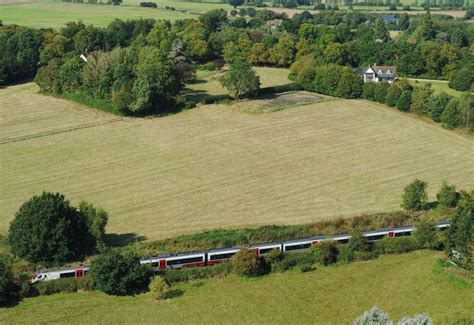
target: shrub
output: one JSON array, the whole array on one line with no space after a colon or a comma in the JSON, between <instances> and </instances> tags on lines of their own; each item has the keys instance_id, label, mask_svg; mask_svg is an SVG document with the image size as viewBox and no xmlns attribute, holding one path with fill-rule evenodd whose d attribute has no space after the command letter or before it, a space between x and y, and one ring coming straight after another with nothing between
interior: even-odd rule
<instances>
[{"instance_id":1,"label":"shrub","mask_svg":"<svg viewBox=\"0 0 474 325\"><path fill-rule=\"evenodd\" d=\"M441 117L451 97L444 93L440 94L442 95L432 95L429 97L427 106L430 108L430 114L432 118L433 121L437 122L441 122Z\"/></svg>"},{"instance_id":2,"label":"shrub","mask_svg":"<svg viewBox=\"0 0 474 325\"><path fill-rule=\"evenodd\" d=\"M449 87L455 89L459 91L468 91L472 90L473 85L474 81L474 76L472 72L474 69L474 64L470 64L452 72L449 81Z\"/></svg>"},{"instance_id":3,"label":"shrub","mask_svg":"<svg viewBox=\"0 0 474 325\"><path fill-rule=\"evenodd\" d=\"M401 205L404 209L411 210L422 210L426 205L427 196L426 191L427 183L417 179L404 188L404 192L402 198L402 205Z\"/></svg>"},{"instance_id":4,"label":"shrub","mask_svg":"<svg viewBox=\"0 0 474 325\"><path fill-rule=\"evenodd\" d=\"M445 182L443 182L443 184L436 196L438 201L442 206L449 207L455 207L459 198L459 193L456 192L456 190L455 186L451 186L449 185Z\"/></svg>"},{"instance_id":5,"label":"shrub","mask_svg":"<svg viewBox=\"0 0 474 325\"><path fill-rule=\"evenodd\" d=\"M153 2L140 2L140 6L142 7L157 8L157 4Z\"/></svg>"},{"instance_id":6,"label":"shrub","mask_svg":"<svg viewBox=\"0 0 474 325\"><path fill-rule=\"evenodd\" d=\"M230 15L233 17L234 17L238 14L237 10L233 9L230 11Z\"/></svg>"},{"instance_id":7,"label":"shrub","mask_svg":"<svg viewBox=\"0 0 474 325\"><path fill-rule=\"evenodd\" d=\"M78 279L77 278L78 284L78 289L84 291L91 291L95 289L94 280L92 276L91 275L87 275L83 277Z\"/></svg>"},{"instance_id":8,"label":"shrub","mask_svg":"<svg viewBox=\"0 0 474 325\"><path fill-rule=\"evenodd\" d=\"M60 293L70 293L77 292L79 287L78 282L76 278L65 278L52 281L45 281L36 283L35 286L36 292L40 295L50 295Z\"/></svg>"},{"instance_id":9,"label":"shrub","mask_svg":"<svg viewBox=\"0 0 474 325\"><path fill-rule=\"evenodd\" d=\"M397 322L397 325L431 325L433 324L432 320L428 315L422 314L418 314L412 317L408 316L403 317L402 319Z\"/></svg>"},{"instance_id":10,"label":"shrub","mask_svg":"<svg viewBox=\"0 0 474 325\"><path fill-rule=\"evenodd\" d=\"M461 106L459 100L455 98L454 98L449 101L449 102L443 112L440 120L446 128L453 129L459 127L463 121L462 114Z\"/></svg>"},{"instance_id":11,"label":"shrub","mask_svg":"<svg viewBox=\"0 0 474 325\"><path fill-rule=\"evenodd\" d=\"M307 265L311 265L315 262L313 254L310 252L303 252L305 253L289 254L285 254L279 262L272 264L272 272L284 272L295 267L300 266Z\"/></svg>"},{"instance_id":12,"label":"shrub","mask_svg":"<svg viewBox=\"0 0 474 325\"><path fill-rule=\"evenodd\" d=\"M339 250L336 242L332 241L322 241L312 247L311 250L314 257L315 261L323 265L327 265L332 264L337 262Z\"/></svg>"},{"instance_id":13,"label":"shrub","mask_svg":"<svg viewBox=\"0 0 474 325\"><path fill-rule=\"evenodd\" d=\"M83 215L81 214L65 200L64 196L58 193L50 193L44 192L39 196L35 196L23 204L20 208L10 226L9 233L9 243L13 253L31 262L49 265L54 264L61 264L72 260L90 251L92 246L91 239L87 225L87 222Z\"/></svg>"},{"instance_id":14,"label":"shrub","mask_svg":"<svg viewBox=\"0 0 474 325\"><path fill-rule=\"evenodd\" d=\"M377 307L373 307L370 311L366 311L360 316L356 319L354 321L354 325L392 325L393 323L388 314L387 314L383 311Z\"/></svg>"},{"instance_id":15,"label":"shrub","mask_svg":"<svg viewBox=\"0 0 474 325\"><path fill-rule=\"evenodd\" d=\"M143 291L148 285L151 273L146 267L140 265L138 257L130 253L126 253L122 254L115 250L110 250L94 259L90 271L95 283L96 288L110 295L128 295L137 293Z\"/></svg>"},{"instance_id":16,"label":"shrub","mask_svg":"<svg viewBox=\"0 0 474 325\"><path fill-rule=\"evenodd\" d=\"M84 217L87 222L88 227L89 231L93 238L93 246L100 252L104 251L106 247L105 238L105 228L108 221L108 214L102 209L96 209L93 205L88 203L82 200L79 205L79 213Z\"/></svg>"},{"instance_id":17,"label":"shrub","mask_svg":"<svg viewBox=\"0 0 474 325\"><path fill-rule=\"evenodd\" d=\"M412 95L412 91L408 90L404 90L401 94L397 102L397 107L400 111L407 112L410 110L411 99Z\"/></svg>"},{"instance_id":18,"label":"shrub","mask_svg":"<svg viewBox=\"0 0 474 325\"><path fill-rule=\"evenodd\" d=\"M247 8L247 15L250 17L255 17L256 13L257 13L255 8L250 7L252 8Z\"/></svg>"},{"instance_id":19,"label":"shrub","mask_svg":"<svg viewBox=\"0 0 474 325\"><path fill-rule=\"evenodd\" d=\"M232 269L231 265L227 263L205 267L195 268L186 268L179 270L168 270L162 275L166 282L170 284L180 282L184 282L201 279L205 279L225 276L231 273Z\"/></svg>"},{"instance_id":20,"label":"shrub","mask_svg":"<svg viewBox=\"0 0 474 325\"><path fill-rule=\"evenodd\" d=\"M13 273L10 265L2 255L0 258L0 306L5 304L14 299L15 299L18 292L18 288L15 283Z\"/></svg>"},{"instance_id":21,"label":"shrub","mask_svg":"<svg viewBox=\"0 0 474 325\"><path fill-rule=\"evenodd\" d=\"M166 298L167 294L169 291L169 286L163 278L159 276L157 276L150 282L149 286L149 290L155 299L162 299Z\"/></svg>"},{"instance_id":22,"label":"shrub","mask_svg":"<svg viewBox=\"0 0 474 325\"><path fill-rule=\"evenodd\" d=\"M257 256L254 250L244 248L237 252L231 259L231 264L234 272L238 275L248 277L261 275L263 272L264 266L261 258Z\"/></svg>"},{"instance_id":23,"label":"shrub","mask_svg":"<svg viewBox=\"0 0 474 325\"><path fill-rule=\"evenodd\" d=\"M413 235L419 246L420 247L433 249L438 247L438 238L436 228L430 223L422 219L416 226Z\"/></svg>"},{"instance_id":24,"label":"shrub","mask_svg":"<svg viewBox=\"0 0 474 325\"><path fill-rule=\"evenodd\" d=\"M238 16L245 17L247 14L247 10L243 8L241 8L238 13L240 15Z\"/></svg>"},{"instance_id":25,"label":"shrub","mask_svg":"<svg viewBox=\"0 0 474 325\"><path fill-rule=\"evenodd\" d=\"M315 269L312 264L302 264L300 267L300 271L303 273L310 272L314 270L315 270Z\"/></svg>"},{"instance_id":26,"label":"shrub","mask_svg":"<svg viewBox=\"0 0 474 325\"><path fill-rule=\"evenodd\" d=\"M265 258L268 263L276 263L282 260L283 255L280 250L276 249L272 249L269 253L265 255Z\"/></svg>"},{"instance_id":27,"label":"shrub","mask_svg":"<svg viewBox=\"0 0 474 325\"><path fill-rule=\"evenodd\" d=\"M399 97L401 96L402 90L398 85L394 83L389 86L385 100L386 105L390 106L391 107L395 107L397 104Z\"/></svg>"},{"instance_id":28,"label":"shrub","mask_svg":"<svg viewBox=\"0 0 474 325\"><path fill-rule=\"evenodd\" d=\"M386 254L395 254L409 252L415 250L419 248L417 240L412 237L385 237L381 242L381 251Z\"/></svg>"},{"instance_id":29,"label":"shrub","mask_svg":"<svg viewBox=\"0 0 474 325\"><path fill-rule=\"evenodd\" d=\"M216 67L214 63L212 62L207 62L209 63L202 64L200 67L201 70L208 71L212 71L216 70Z\"/></svg>"}]
</instances>

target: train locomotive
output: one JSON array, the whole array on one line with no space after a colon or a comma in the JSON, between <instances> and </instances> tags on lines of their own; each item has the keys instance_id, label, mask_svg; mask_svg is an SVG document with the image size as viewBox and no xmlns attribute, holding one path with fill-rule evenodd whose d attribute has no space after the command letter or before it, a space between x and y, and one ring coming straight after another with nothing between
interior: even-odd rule
<instances>
[{"instance_id":1,"label":"train locomotive","mask_svg":"<svg viewBox=\"0 0 474 325\"><path fill-rule=\"evenodd\" d=\"M197 252L177 254L170 254L151 257L145 257L140 260L140 265L148 265L155 271L161 270L180 269L186 267L200 267L229 262L232 256L242 249L243 247L232 247L228 248L213 249L205 252ZM341 244L346 244L352 236L349 234L340 234L332 236L320 236L291 240L280 242L255 244L244 247L253 250L259 256L263 256L274 249L278 250L283 253L295 253L308 251L312 246L317 244L322 241L335 241ZM79 278L84 276L90 268L84 265L77 268L69 268L42 270L36 272L33 282L53 280L68 277L74 277ZM411 236L415 228L414 226L406 226L402 227L381 229L364 232L361 235L369 241L375 241L383 239L385 236L392 237L398 237ZM449 225L449 221L442 221L435 224L435 227L440 230L445 230Z\"/></svg>"}]
</instances>

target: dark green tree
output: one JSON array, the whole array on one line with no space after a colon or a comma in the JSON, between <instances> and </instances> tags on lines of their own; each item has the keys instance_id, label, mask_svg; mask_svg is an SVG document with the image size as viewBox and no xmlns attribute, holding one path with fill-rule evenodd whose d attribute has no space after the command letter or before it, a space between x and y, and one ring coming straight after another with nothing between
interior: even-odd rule
<instances>
[{"instance_id":1,"label":"dark green tree","mask_svg":"<svg viewBox=\"0 0 474 325\"><path fill-rule=\"evenodd\" d=\"M420 25L420 36L421 40L426 41L432 40L434 39L436 35L436 30L431 16L429 13L423 16L421 27Z\"/></svg>"},{"instance_id":2,"label":"dark green tree","mask_svg":"<svg viewBox=\"0 0 474 325\"><path fill-rule=\"evenodd\" d=\"M458 127L462 125L463 119L463 114L459 100L455 98L452 98L447 105L442 114L441 117L440 121L442 122L444 126L450 129L453 129Z\"/></svg>"},{"instance_id":3,"label":"dark green tree","mask_svg":"<svg viewBox=\"0 0 474 325\"><path fill-rule=\"evenodd\" d=\"M380 18L376 20L375 25L374 40L378 40L384 42L386 42L390 40L390 35L388 30L385 25L385 24L381 18Z\"/></svg>"},{"instance_id":4,"label":"dark green tree","mask_svg":"<svg viewBox=\"0 0 474 325\"><path fill-rule=\"evenodd\" d=\"M406 13L402 13L400 16L398 24L399 25L399 29L403 31L404 30L408 29L409 25L409 15Z\"/></svg>"},{"instance_id":5,"label":"dark green tree","mask_svg":"<svg viewBox=\"0 0 474 325\"><path fill-rule=\"evenodd\" d=\"M79 90L82 84L82 73L84 65L84 61L82 61L79 57L75 56L67 60L60 68L58 73L60 86L63 92L73 92Z\"/></svg>"},{"instance_id":6,"label":"dark green tree","mask_svg":"<svg viewBox=\"0 0 474 325\"><path fill-rule=\"evenodd\" d=\"M105 236L105 228L108 221L108 214L102 209L96 209L93 205L88 203L82 200L79 205L79 213L83 215L87 219L88 228L90 233L93 237L93 246L100 252L104 251L106 247Z\"/></svg>"},{"instance_id":7,"label":"dark green tree","mask_svg":"<svg viewBox=\"0 0 474 325\"><path fill-rule=\"evenodd\" d=\"M249 64L240 59L239 59L230 65L229 70L222 78L221 76L220 82L229 92L231 96L238 100L238 99L256 94L258 91L260 86L260 82L259 77Z\"/></svg>"},{"instance_id":8,"label":"dark green tree","mask_svg":"<svg viewBox=\"0 0 474 325\"><path fill-rule=\"evenodd\" d=\"M441 93L443 94L437 95L432 94L429 98L427 106L428 106L432 120L436 122L441 122L441 117L445 109L451 98L450 96L445 93Z\"/></svg>"},{"instance_id":9,"label":"dark green tree","mask_svg":"<svg viewBox=\"0 0 474 325\"><path fill-rule=\"evenodd\" d=\"M451 221L450 226L446 232L446 250L450 255L453 249L462 254L462 261L466 262L473 259L471 245L473 240L474 230L474 192L470 194L462 191L461 197L458 203L455 214Z\"/></svg>"},{"instance_id":10,"label":"dark green tree","mask_svg":"<svg viewBox=\"0 0 474 325\"><path fill-rule=\"evenodd\" d=\"M87 253L91 250L91 245L90 236L85 218L59 193L52 193L44 192L39 196L35 196L23 204L15 215L15 219L11 222L9 230L9 243L13 253L18 256L35 263L42 263L48 265L58 265L75 259Z\"/></svg>"},{"instance_id":11,"label":"dark green tree","mask_svg":"<svg viewBox=\"0 0 474 325\"><path fill-rule=\"evenodd\" d=\"M473 89L474 79L474 64L471 64L464 66L459 69L453 71L450 76L449 81L449 87L461 91L468 91Z\"/></svg>"},{"instance_id":12,"label":"dark green tree","mask_svg":"<svg viewBox=\"0 0 474 325\"><path fill-rule=\"evenodd\" d=\"M344 67L341 74L340 73L340 78L337 85L336 92L336 96L344 98L360 98L362 91L363 81L361 77L353 70L349 68Z\"/></svg>"},{"instance_id":13,"label":"dark green tree","mask_svg":"<svg viewBox=\"0 0 474 325\"><path fill-rule=\"evenodd\" d=\"M5 256L0 255L0 306L4 305L11 301L11 300L15 299L18 292L18 287L15 282L13 272L12 272L10 263L7 260Z\"/></svg>"},{"instance_id":14,"label":"dark green tree","mask_svg":"<svg viewBox=\"0 0 474 325\"><path fill-rule=\"evenodd\" d=\"M448 185L445 181L442 186L436 195L437 199L442 206L449 207L455 207L459 198L459 194L458 194L454 185L452 186Z\"/></svg>"},{"instance_id":15,"label":"dark green tree","mask_svg":"<svg viewBox=\"0 0 474 325\"><path fill-rule=\"evenodd\" d=\"M61 85L59 77L59 72L61 68L61 61L58 59L52 59L46 66L42 66L38 71L34 81L40 88L44 92L54 94L59 94L62 92Z\"/></svg>"},{"instance_id":16,"label":"dark green tree","mask_svg":"<svg viewBox=\"0 0 474 325\"><path fill-rule=\"evenodd\" d=\"M397 102L397 108L401 111L408 112L410 109L411 100L412 96L412 91L410 90L406 90L402 92Z\"/></svg>"},{"instance_id":17,"label":"dark green tree","mask_svg":"<svg viewBox=\"0 0 474 325\"><path fill-rule=\"evenodd\" d=\"M229 0L228 2L232 7L233 5L234 9L238 7L236 6L240 6L243 5L244 1L245 0Z\"/></svg>"},{"instance_id":18,"label":"dark green tree","mask_svg":"<svg viewBox=\"0 0 474 325\"><path fill-rule=\"evenodd\" d=\"M391 84L388 89L387 92L386 99L385 97L385 102L388 106L393 107L395 107L403 91L397 84Z\"/></svg>"},{"instance_id":19,"label":"dark green tree","mask_svg":"<svg viewBox=\"0 0 474 325\"><path fill-rule=\"evenodd\" d=\"M227 12L223 9L216 9L205 12L207 13L199 16L199 21L203 23L207 34L208 35L214 32L218 31L218 29L224 26L228 21ZM243 4L243 0L229 0L241 4L234 5L234 7L239 6Z\"/></svg>"},{"instance_id":20,"label":"dark green tree","mask_svg":"<svg viewBox=\"0 0 474 325\"><path fill-rule=\"evenodd\" d=\"M427 199L427 195L426 191L427 183L423 181L416 179L411 183L404 188L404 192L402 198L402 205L401 205L404 209L411 210L421 210L425 208Z\"/></svg>"},{"instance_id":21,"label":"dark green tree","mask_svg":"<svg viewBox=\"0 0 474 325\"><path fill-rule=\"evenodd\" d=\"M110 250L94 259L90 270L90 274L94 280L95 287L100 290L110 295L132 295L144 291L147 287L150 281L151 273L149 269L139 263L140 259L136 256L130 253L121 254L116 250Z\"/></svg>"}]
</instances>

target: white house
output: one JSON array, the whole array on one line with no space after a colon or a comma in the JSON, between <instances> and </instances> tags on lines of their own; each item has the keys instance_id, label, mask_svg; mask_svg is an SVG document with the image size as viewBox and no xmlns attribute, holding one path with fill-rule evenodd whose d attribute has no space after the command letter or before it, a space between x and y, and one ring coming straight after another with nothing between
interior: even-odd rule
<instances>
[{"instance_id":1,"label":"white house","mask_svg":"<svg viewBox=\"0 0 474 325\"><path fill-rule=\"evenodd\" d=\"M357 68L356 71L360 74L364 81L364 83L371 82L379 83L380 82L384 82L393 83L396 79L396 66L380 66L375 65L365 68Z\"/></svg>"}]
</instances>

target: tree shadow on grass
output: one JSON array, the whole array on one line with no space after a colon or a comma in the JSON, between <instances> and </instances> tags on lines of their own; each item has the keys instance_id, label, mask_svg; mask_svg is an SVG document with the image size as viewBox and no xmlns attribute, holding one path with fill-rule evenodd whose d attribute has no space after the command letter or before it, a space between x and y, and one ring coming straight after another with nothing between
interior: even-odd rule
<instances>
[{"instance_id":1,"label":"tree shadow on grass","mask_svg":"<svg viewBox=\"0 0 474 325\"><path fill-rule=\"evenodd\" d=\"M146 237L141 235L137 235L136 233L124 233L122 234L106 234L106 240L105 238L106 243L110 246L121 247L126 246L133 243L140 242L146 240Z\"/></svg>"},{"instance_id":2,"label":"tree shadow on grass","mask_svg":"<svg viewBox=\"0 0 474 325\"><path fill-rule=\"evenodd\" d=\"M429 210L434 209L438 207L439 203L438 201L433 201L431 202L427 202L424 207L424 210Z\"/></svg>"},{"instance_id":3,"label":"tree shadow on grass","mask_svg":"<svg viewBox=\"0 0 474 325\"><path fill-rule=\"evenodd\" d=\"M165 296L165 299L173 299L182 296L184 293L184 291L180 289L173 289L169 291L168 291Z\"/></svg>"}]
</instances>

